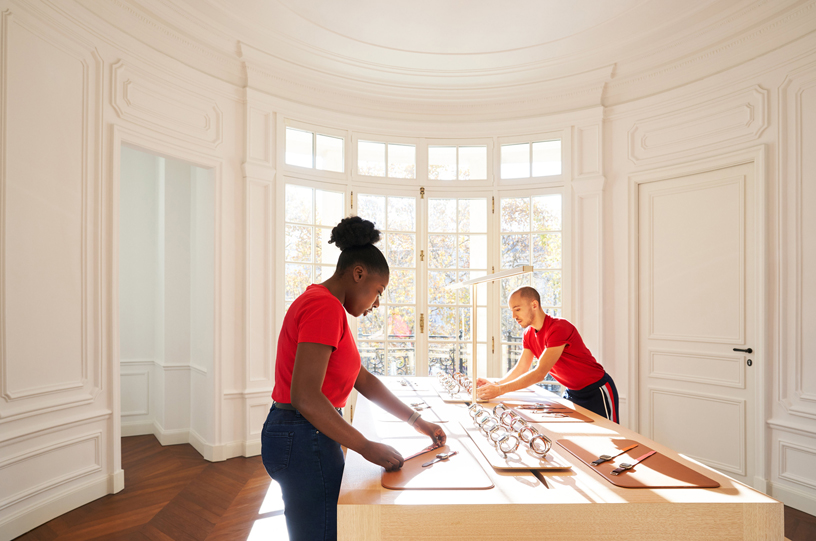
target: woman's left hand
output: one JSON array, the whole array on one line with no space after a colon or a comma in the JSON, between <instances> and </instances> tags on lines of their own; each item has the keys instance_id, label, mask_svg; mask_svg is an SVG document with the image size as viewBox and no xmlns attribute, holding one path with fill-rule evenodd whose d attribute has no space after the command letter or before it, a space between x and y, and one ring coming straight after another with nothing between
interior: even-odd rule
<instances>
[{"instance_id":1,"label":"woman's left hand","mask_svg":"<svg viewBox=\"0 0 816 541\"><path fill-rule=\"evenodd\" d=\"M414 426L417 431L430 437L433 441L434 447L440 447L446 444L446 434L440 426L436 424L427 422L420 418L415 422Z\"/></svg>"}]
</instances>

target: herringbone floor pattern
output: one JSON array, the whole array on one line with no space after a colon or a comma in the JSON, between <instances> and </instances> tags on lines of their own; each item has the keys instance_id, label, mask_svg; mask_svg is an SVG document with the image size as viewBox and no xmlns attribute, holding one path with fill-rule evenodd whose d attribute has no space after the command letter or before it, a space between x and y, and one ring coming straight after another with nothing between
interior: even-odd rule
<instances>
[{"instance_id":1,"label":"herringbone floor pattern","mask_svg":"<svg viewBox=\"0 0 816 541\"><path fill-rule=\"evenodd\" d=\"M205 461L191 445L161 446L153 435L122 438L122 456L126 488L118 494L104 497L63 515L18 538L29 541L107 540L160 541L213 540L282 539L284 525L280 505L274 503L275 498L267 498L270 482L259 457L230 459L224 462L212 463ZM785 536L792 541L816 541L816 517L785 507Z\"/></svg>"}]
</instances>

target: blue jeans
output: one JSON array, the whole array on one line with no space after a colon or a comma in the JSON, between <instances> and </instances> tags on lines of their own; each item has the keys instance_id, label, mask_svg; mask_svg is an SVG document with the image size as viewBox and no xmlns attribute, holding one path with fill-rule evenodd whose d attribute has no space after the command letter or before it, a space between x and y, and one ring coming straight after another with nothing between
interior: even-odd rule
<instances>
[{"instance_id":1,"label":"blue jeans","mask_svg":"<svg viewBox=\"0 0 816 541\"><path fill-rule=\"evenodd\" d=\"M276 408L273 404L262 431L262 461L270 477L280 484L285 507L284 513L291 541L335 540L337 536L337 505L345 461L340 444L320 433L300 412Z\"/></svg>"}]
</instances>

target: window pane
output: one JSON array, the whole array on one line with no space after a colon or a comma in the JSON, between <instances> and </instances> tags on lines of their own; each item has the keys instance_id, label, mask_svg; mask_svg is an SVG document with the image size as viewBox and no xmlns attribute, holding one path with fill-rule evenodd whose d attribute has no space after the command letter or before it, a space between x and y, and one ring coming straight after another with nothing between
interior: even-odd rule
<instances>
[{"instance_id":1,"label":"window pane","mask_svg":"<svg viewBox=\"0 0 816 541\"><path fill-rule=\"evenodd\" d=\"M333 192L316 189L315 192L315 224L320 225L335 227L345 215L344 194L341 192Z\"/></svg>"},{"instance_id":2,"label":"window pane","mask_svg":"<svg viewBox=\"0 0 816 541\"><path fill-rule=\"evenodd\" d=\"M529 234L522 234L518 235L501 235L501 264L503 269L509 269L524 265L530 265L530 238Z\"/></svg>"},{"instance_id":3,"label":"window pane","mask_svg":"<svg viewBox=\"0 0 816 541\"><path fill-rule=\"evenodd\" d=\"M335 245L328 242L331 236L331 228L316 228L315 231L316 235L315 242L315 262L331 265L335 265L340 254L340 250Z\"/></svg>"},{"instance_id":4,"label":"window pane","mask_svg":"<svg viewBox=\"0 0 816 541\"><path fill-rule=\"evenodd\" d=\"M336 267L334 266L316 266L315 269L314 283L321 283L325 281L333 275Z\"/></svg>"},{"instance_id":5,"label":"window pane","mask_svg":"<svg viewBox=\"0 0 816 541\"><path fill-rule=\"evenodd\" d=\"M431 342L428 346L429 375L434 376L440 372L452 374L457 371L463 371L458 361L459 356L458 352L459 346L455 343L437 343Z\"/></svg>"},{"instance_id":6,"label":"window pane","mask_svg":"<svg viewBox=\"0 0 816 541\"><path fill-rule=\"evenodd\" d=\"M384 339L385 325L385 308L381 306L364 317L358 318L358 330L357 334L358 340L368 339L372 338L377 339Z\"/></svg>"},{"instance_id":7,"label":"window pane","mask_svg":"<svg viewBox=\"0 0 816 541\"><path fill-rule=\"evenodd\" d=\"M517 323L513 317L511 309L505 306L501 310L501 324L502 342L521 342L522 340L524 329Z\"/></svg>"},{"instance_id":8,"label":"window pane","mask_svg":"<svg viewBox=\"0 0 816 541\"><path fill-rule=\"evenodd\" d=\"M487 233L487 199L460 199L458 202L458 228L460 232ZM429 222L434 219L429 206ZM454 213L446 209L451 215Z\"/></svg>"},{"instance_id":9,"label":"window pane","mask_svg":"<svg viewBox=\"0 0 816 541\"><path fill-rule=\"evenodd\" d=\"M472 340L471 329L472 331L472 322L471 317L472 307L458 308L458 339L466 341L468 340Z\"/></svg>"},{"instance_id":10,"label":"window pane","mask_svg":"<svg viewBox=\"0 0 816 541\"><path fill-rule=\"evenodd\" d=\"M388 205L387 228L390 231L415 231L416 227L416 199L413 197L396 197L388 196Z\"/></svg>"},{"instance_id":11,"label":"window pane","mask_svg":"<svg viewBox=\"0 0 816 541\"><path fill-rule=\"evenodd\" d=\"M429 235L428 239L429 267L434 268L455 268L456 244L456 235Z\"/></svg>"},{"instance_id":12,"label":"window pane","mask_svg":"<svg viewBox=\"0 0 816 541\"><path fill-rule=\"evenodd\" d=\"M530 214L529 210L530 202L529 198L505 198L501 199L501 232L525 232L530 231Z\"/></svg>"},{"instance_id":13,"label":"window pane","mask_svg":"<svg viewBox=\"0 0 816 541\"><path fill-rule=\"evenodd\" d=\"M388 176L394 178L415 178L416 174L415 145L388 144Z\"/></svg>"},{"instance_id":14,"label":"window pane","mask_svg":"<svg viewBox=\"0 0 816 541\"><path fill-rule=\"evenodd\" d=\"M358 196L358 216L373 222L377 228L381 230L385 228L386 221L385 218L386 196L368 195L362 194Z\"/></svg>"},{"instance_id":15,"label":"window pane","mask_svg":"<svg viewBox=\"0 0 816 541\"><path fill-rule=\"evenodd\" d=\"M554 141L534 142L532 145L532 176L536 177L541 176L561 175L561 140Z\"/></svg>"},{"instance_id":16,"label":"window pane","mask_svg":"<svg viewBox=\"0 0 816 541\"><path fill-rule=\"evenodd\" d=\"M544 230L561 230L561 194L553 194L555 195L538 196L532 197L533 213L533 230L539 231Z\"/></svg>"},{"instance_id":17,"label":"window pane","mask_svg":"<svg viewBox=\"0 0 816 541\"><path fill-rule=\"evenodd\" d=\"M429 310L428 327L428 336L429 340L456 340L458 335L457 330L457 324L456 309L452 307L431 307Z\"/></svg>"},{"instance_id":18,"label":"window pane","mask_svg":"<svg viewBox=\"0 0 816 541\"><path fill-rule=\"evenodd\" d=\"M322 170L340 172L344 172L344 139L342 138L316 134L316 151L315 168Z\"/></svg>"},{"instance_id":19,"label":"window pane","mask_svg":"<svg viewBox=\"0 0 816 541\"><path fill-rule=\"evenodd\" d=\"M456 154L457 148L454 146L429 146L428 151L429 168L428 175L430 179L443 180L455 180L457 172L456 169Z\"/></svg>"},{"instance_id":20,"label":"window pane","mask_svg":"<svg viewBox=\"0 0 816 541\"><path fill-rule=\"evenodd\" d=\"M501 150L501 178L506 179L523 178L530 177L530 147L529 143L521 143L523 144L502 145Z\"/></svg>"},{"instance_id":21,"label":"window pane","mask_svg":"<svg viewBox=\"0 0 816 541\"><path fill-rule=\"evenodd\" d=\"M303 167L312 168L313 144L313 136L312 132L305 131L291 128L286 128L286 145L285 160L288 165L293 165Z\"/></svg>"},{"instance_id":22,"label":"window pane","mask_svg":"<svg viewBox=\"0 0 816 541\"><path fill-rule=\"evenodd\" d=\"M388 311L388 339L415 338L414 329L414 317L415 309L412 307L391 307Z\"/></svg>"},{"instance_id":23,"label":"window pane","mask_svg":"<svg viewBox=\"0 0 816 541\"><path fill-rule=\"evenodd\" d=\"M559 269L561 266L561 233L542 233L540 234L533 234L533 266L537 268L550 269Z\"/></svg>"},{"instance_id":24,"label":"window pane","mask_svg":"<svg viewBox=\"0 0 816 541\"><path fill-rule=\"evenodd\" d=\"M487 267L487 239L486 235L459 235L459 268L472 268L483 269Z\"/></svg>"},{"instance_id":25,"label":"window pane","mask_svg":"<svg viewBox=\"0 0 816 541\"><path fill-rule=\"evenodd\" d=\"M502 360L501 358L502 365L505 371L509 371L515 366L523 351L523 346L520 344L502 345Z\"/></svg>"},{"instance_id":26,"label":"window pane","mask_svg":"<svg viewBox=\"0 0 816 541\"><path fill-rule=\"evenodd\" d=\"M390 267L413 267L415 259L415 236L412 234L396 233L387 233L387 246L386 257Z\"/></svg>"},{"instance_id":27,"label":"window pane","mask_svg":"<svg viewBox=\"0 0 816 541\"><path fill-rule=\"evenodd\" d=\"M459 165L458 178L462 180L480 180L487 179L487 146L473 146L471 147L459 147Z\"/></svg>"},{"instance_id":28,"label":"window pane","mask_svg":"<svg viewBox=\"0 0 816 541\"><path fill-rule=\"evenodd\" d=\"M428 203L428 232L456 232L456 199L430 199Z\"/></svg>"},{"instance_id":29,"label":"window pane","mask_svg":"<svg viewBox=\"0 0 816 541\"><path fill-rule=\"evenodd\" d=\"M312 262L312 228L308 226L301 226L286 224L285 229L285 260L293 262Z\"/></svg>"},{"instance_id":30,"label":"window pane","mask_svg":"<svg viewBox=\"0 0 816 541\"><path fill-rule=\"evenodd\" d=\"M285 186L285 221L310 224L312 223L312 190L311 188L288 184Z\"/></svg>"},{"instance_id":31,"label":"window pane","mask_svg":"<svg viewBox=\"0 0 816 541\"><path fill-rule=\"evenodd\" d=\"M452 271L447 272L437 271L430 271L428 274L428 302L431 304L456 304L456 290L446 289L444 288L454 282L456 273Z\"/></svg>"},{"instance_id":32,"label":"window pane","mask_svg":"<svg viewBox=\"0 0 816 541\"><path fill-rule=\"evenodd\" d=\"M377 375L386 375L385 344L382 342L358 342L358 348L360 353L362 364L370 373Z\"/></svg>"},{"instance_id":33,"label":"window pane","mask_svg":"<svg viewBox=\"0 0 816 541\"><path fill-rule=\"evenodd\" d=\"M385 159L386 147L385 143L358 141L358 173L361 175L385 177Z\"/></svg>"},{"instance_id":34,"label":"window pane","mask_svg":"<svg viewBox=\"0 0 816 541\"><path fill-rule=\"evenodd\" d=\"M389 283L386 290L389 303L404 304L415 304L415 271L411 270L391 270L390 275Z\"/></svg>"},{"instance_id":35,"label":"window pane","mask_svg":"<svg viewBox=\"0 0 816 541\"><path fill-rule=\"evenodd\" d=\"M541 297L541 305L544 307L560 307L562 302L561 297L562 288L561 271L548 271L538 272L533 272L533 286L539 293Z\"/></svg>"},{"instance_id":36,"label":"window pane","mask_svg":"<svg viewBox=\"0 0 816 541\"><path fill-rule=\"evenodd\" d=\"M290 301L294 301L312 282L311 265L295 264L285 264L285 300Z\"/></svg>"},{"instance_id":37,"label":"window pane","mask_svg":"<svg viewBox=\"0 0 816 541\"><path fill-rule=\"evenodd\" d=\"M415 342L392 342L388 344L387 356L388 364L388 374L394 376L415 375Z\"/></svg>"}]
</instances>

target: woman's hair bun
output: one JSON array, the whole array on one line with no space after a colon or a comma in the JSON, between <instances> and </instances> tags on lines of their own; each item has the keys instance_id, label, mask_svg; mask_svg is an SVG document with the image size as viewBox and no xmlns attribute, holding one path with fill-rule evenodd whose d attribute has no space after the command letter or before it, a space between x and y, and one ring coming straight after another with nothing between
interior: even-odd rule
<instances>
[{"instance_id":1,"label":"woman's hair bun","mask_svg":"<svg viewBox=\"0 0 816 541\"><path fill-rule=\"evenodd\" d=\"M376 243L380 240L381 236L380 232L371 221L355 216L351 216L341 220L339 224L332 229L331 236L329 243L333 243L342 251L354 247L363 246Z\"/></svg>"}]
</instances>

